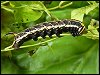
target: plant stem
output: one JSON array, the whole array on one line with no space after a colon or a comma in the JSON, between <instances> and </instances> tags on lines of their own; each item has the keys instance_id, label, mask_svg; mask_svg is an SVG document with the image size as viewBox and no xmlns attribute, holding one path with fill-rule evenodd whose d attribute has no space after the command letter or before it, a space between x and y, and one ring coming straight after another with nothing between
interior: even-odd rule
<instances>
[{"instance_id":1,"label":"plant stem","mask_svg":"<svg viewBox=\"0 0 100 75\"><path fill-rule=\"evenodd\" d=\"M4 1L6 2L2 2L1 5L8 3L10 2L8 1Z\"/></svg>"},{"instance_id":2,"label":"plant stem","mask_svg":"<svg viewBox=\"0 0 100 75\"><path fill-rule=\"evenodd\" d=\"M42 42L32 45L21 46L20 48L25 48L29 47L36 46L46 43L47 43L56 39L57 39L56 35L53 35L54 38L51 39L46 41ZM1 50L2 52L14 50L14 48L10 48L12 47L10 46L8 47L7 47L3 50ZM67 36L72 34L61 34L61 36ZM82 36L87 36L87 35L83 34ZM88 34L88 38L90 36L91 38L91 35L89 35ZM99 36L96 35L97 39ZM39 37L40 40L42 37ZM48 37L50 36L45 36Z\"/></svg>"}]
</instances>

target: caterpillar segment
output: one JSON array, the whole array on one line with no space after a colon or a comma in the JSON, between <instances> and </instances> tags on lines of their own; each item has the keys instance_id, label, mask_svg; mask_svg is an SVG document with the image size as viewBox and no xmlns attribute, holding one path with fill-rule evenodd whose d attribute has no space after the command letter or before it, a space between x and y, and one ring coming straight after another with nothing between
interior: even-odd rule
<instances>
[{"instance_id":1,"label":"caterpillar segment","mask_svg":"<svg viewBox=\"0 0 100 75\"><path fill-rule=\"evenodd\" d=\"M29 28L25 29L24 31L19 33L15 36L14 41L12 47L16 49L17 49L25 42L31 39L34 39L32 40L37 41L39 36L41 36L44 40L46 37L47 34L51 39L52 37L53 36L51 35L56 34L57 37L60 37L60 34L68 32L69 32L73 35L72 36L76 37L74 36L78 36L82 35L82 33L85 29L85 27L82 22L81 22L77 20L73 20L75 19L69 20L65 19L65 20L54 21L48 22L44 22L36 25L36 26Z\"/></svg>"}]
</instances>

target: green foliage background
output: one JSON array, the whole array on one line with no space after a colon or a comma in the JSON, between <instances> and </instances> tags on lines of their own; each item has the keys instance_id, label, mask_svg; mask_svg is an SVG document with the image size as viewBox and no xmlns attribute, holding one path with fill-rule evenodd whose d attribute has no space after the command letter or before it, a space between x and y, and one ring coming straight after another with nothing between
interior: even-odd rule
<instances>
[{"instance_id":1,"label":"green foliage background","mask_svg":"<svg viewBox=\"0 0 100 75\"><path fill-rule=\"evenodd\" d=\"M1 50L2 48L1 55L1 73L4 74L51 74L55 74L53 73L60 74L58 73L65 74L98 74L99 72L99 38L99 33L97 30L98 26L99 28L98 24L94 26L94 23L98 23L99 17L99 3L95 1L48 1L41 1L43 2L37 1L1 1ZM15 38L11 35L5 37L4 35L9 32L18 32L22 31L28 27L31 27L38 23L47 21L56 20L60 20L63 19L75 19L79 20L83 22L87 29L91 29L91 32L89 32L84 36L74 37L70 35L64 36L60 38L55 38L55 37L52 39L48 38L44 39L40 39L37 41L36 42L31 40L27 42L24 43L23 46L27 46L16 50L6 50L4 49L12 44L13 40L11 39ZM33 55L32 53L33 49L35 53ZM28 45L32 45L33 46L28 46ZM54 41L49 41L52 40ZM31 56L30 54L31 52Z\"/></svg>"}]
</instances>

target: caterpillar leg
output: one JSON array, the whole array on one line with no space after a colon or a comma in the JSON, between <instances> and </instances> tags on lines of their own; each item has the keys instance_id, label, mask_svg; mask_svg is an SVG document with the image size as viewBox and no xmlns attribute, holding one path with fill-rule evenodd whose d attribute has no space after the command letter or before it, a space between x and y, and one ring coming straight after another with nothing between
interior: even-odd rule
<instances>
[{"instance_id":1,"label":"caterpillar leg","mask_svg":"<svg viewBox=\"0 0 100 75\"><path fill-rule=\"evenodd\" d=\"M73 37L81 35L77 32L73 32L71 33Z\"/></svg>"},{"instance_id":2,"label":"caterpillar leg","mask_svg":"<svg viewBox=\"0 0 100 75\"><path fill-rule=\"evenodd\" d=\"M39 36L39 32L34 32L36 33L32 34L32 39L35 41L37 41Z\"/></svg>"},{"instance_id":3,"label":"caterpillar leg","mask_svg":"<svg viewBox=\"0 0 100 75\"><path fill-rule=\"evenodd\" d=\"M54 33L55 33L57 37L60 37L60 32L61 34L60 30L61 31L58 27L57 29L54 29Z\"/></svg>"},{"instance_id":4,"label":"caterpillar leg","mask_svg":"<svg viewBox=\"0 0 100 75\"><path fill-rule=\"evenodd\" d=\"M48 31L47 29L47 35L51 38L53 37L51 36L55 33L53 33L53 29L49 29Z\"/></svg>"},{"instance_id":5,"label":"caterpillar leg","mask_svg":"<svg viewBox=\"0 0 100 75\"><path fill-rule=\"evenodd\" d=\"M38 39L38 37L34 35L33 34L32 39L35 41L39 40Z\"/></svg>"},{"instance_id":6,"label":"caterpillar leg","mask_svg":"<svg viewBox=\"0 0 100 75\"><path fill-rule=\"evenodd\" d=\"M39 32L40 36L44 39L47 38L45 37L47 33L46 34L46 29L44 29L44 30Z\"/></svg>"}]
</instances>

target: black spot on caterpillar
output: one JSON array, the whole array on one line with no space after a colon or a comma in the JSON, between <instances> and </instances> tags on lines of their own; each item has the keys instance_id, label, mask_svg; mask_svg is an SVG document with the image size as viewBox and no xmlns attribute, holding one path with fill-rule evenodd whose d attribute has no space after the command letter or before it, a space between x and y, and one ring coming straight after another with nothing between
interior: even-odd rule
<instances>
[{"instance_id":1,"label":"black spot on caterpillar","mask_svg":"<svg viewBox=\"0 0 100 75\"><path fill-rule=\"evenodd\" d=\"M46 22L40 23L33 27L25 29L24 31L17 34L16 35L14 39L14 41L12 45L13 48L17 49L25 42L31 39L34 39L32 40L37 41L39 36L41 36L44 40L45 38L45 36L48 35L50 37L52 37L53 34L56 34L56 36L60 37L60 34L68 32L69 32L73 35L72 36L76 37L75 36L83 35L82 34L85 29L85 27L82 22L81 22L77 20L72 19L70 20L65 19L67 20L62 20L56 21Z\"/></svg>"}]
</instances>

